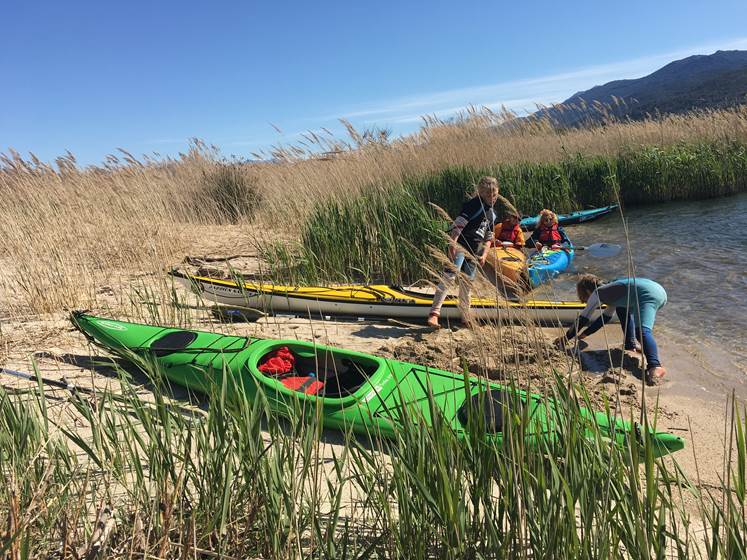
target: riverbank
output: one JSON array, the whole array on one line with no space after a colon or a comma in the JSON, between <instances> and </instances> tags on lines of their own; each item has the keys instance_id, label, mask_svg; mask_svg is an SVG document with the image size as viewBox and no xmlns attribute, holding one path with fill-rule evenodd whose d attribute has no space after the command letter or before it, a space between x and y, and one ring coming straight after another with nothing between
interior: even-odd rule
<instances>
[{"instance_id":1,"label":"riverbank","mask_svg":"<svg viewBox=\"0 0 747 560\"><path fill-rule=\"evenodd\" d=\"M173 301L196 304L184 290L170 295L164 272L152 274L130 270L111 271L109 283L98 288L90 309L96 313L145 322L190 325L194 328L250 336L299 339L405 359L458 371L465 365L474 373L505 379L512 378L534 391L553 390L553 371L585 387L594 408L602 410L606 398L626 415L639 418L644 389L650 419L656 418L657 428L684 436L688 447L662 463L675 472L675 462L691 482L672 502L694 521L683 532L702 540L704 503L722 499L722 477L725 455L726 399L733 385L708 373L692 348L681 347L676 341L660 340L661 353L671 375L660 388L642 386L635 356L626 354L620 371L607 361L610 354L618 365L621 357L619 326L613 325L591 339L580 360L557 350L550 343L558 331L521 326L421 333L389 324L328 321L267 317L253 323L228 324L214 321L206 311L172 307ZM93 468L95 477L117 487L130 476L131 454L117 445L97 443L94 437L97 414L102 414L102 436L108 429L119 443L133 438L122 419L131 416L152 422L146 412L128 412L136 403L116 405L122 390L115 367L70 326L66 311L43 315L16 315L5 310L2 321L1 367L30 373L35 367L42 376L96 391L84 400L99 411L92 415L64 389L46 389L45 419L53 426L66 426L90 445L94 456L112 456L113 464L92 467L85 451L70 447L80 463L76 472ZM366 508L366 491L356 484L340 483L334 471L340 458L355 456L355 447L338 432L324 432L321 436L283 435L270 425L257 432L284 460L276 485L265 486L250 500L259 504L269 495L299 501L298 509L280 514L271 508L256 515L268 521L276 516L306 524L301 503L312 499L314 510L347 518L351 535L356 533L358 524L375 533L368 517L385 505L383 493L373 511ZM120 530L111 540L140 551L144 541L132 538L139 530L131 515L140 515L149 531L161 536L167 517L137 510L169 497L180 470L173 471L175 482L165 483L162 466L146 475L136 494L111 500ZM200 229L189 243L192 255L221 255L246 251L250 230L237 226ZM75 487L74 498L65 499L60 515L75 516L74 504L85 503L88 516L96 517L102 504L108 503L100 485L87 482ZM178 389L165 402L168 410L194 410L197 418L216 413L204 399L195 401ZM326 473L314 482L305 479L300 493L288 460L301 452L303 468ZM136 375L130 381L139 403L161 402L148 378ZM385 472L404 459L371 454L372 468L355 467L362 477ZM255 255L230 260L232 266L249 274L260 272L264 266ZM36 384L1 374L2 385L23 389L32 406ZM417 490L411 496L386 494L392 508L392 523L398 523L400 500L421 499ZM329 507L328 479L340 499L337 509ZM285 536L296 546L310 546L307 537L293 537L292 532ZM165 437L155 423L146 429L149 439ZM60 498L42 493L34 499L56 505ZM164 466L182 453L177 450L156 460ZM84 547L89 540L82 531L69 539ZM199 522L199 535L214 534L209 523ZM37 546L44 546L30 526L25 534ZM410 512L409 522L430 518L430 514ZM285 551L283 542L267 545L264 550ZM274 530L253 526L260 536L274 534ZM674 491L667 485L653 485L657 493ZM171 520L180 532L188 529L181 521ZM19 511L34 512L33 499ZM144 447L138 452L153 457L154 450ZM334 533L325 533L327 542L337 542ZM307 451L290 451L296 445L309 446ZM105 428L110 414L116 419L110 428ZM718 370L720 364L710 359L707 365ZM747 398L745 392L737 386L738 397ZM58 529L50 528L47 535L59 535ZM226 535L229 542L246 542ZM148 545L157 552L158 542ZM452 475L456 485L462 476ZM620 482L627 489L632 482Z\"/></svg>"},{"instance_id":2,"label":"riverbank","mask_svg":"<svg viewBox=\"0 0 747 560\"><path fill-rule=\"evenodd\" d=\"M643 387L636 355L619 351L621 338L616 324L593 336L578 357L558 353L549 343L557 334L557 329L529 329L520 326L503 328L497 339L494 327L420 333L394 325L268 317L253 323L229 324L209 322L205 315L196 314L192 328L244 335L305 340L424 363L457 371L465 364L472 372L498 376L507 368L523 386L531 386L533 391L552 387L552 370L587 388L595 408L602 408L605 397L620 404L622 413L638 419L644 393L650 419L655 419L657 429L683 436L687 447L663 462L672 473L678 470L691 481L674 501L693 521L687 530L702 551L706 535L702 509L712 496L722 501L724 463L728 461L727 400L733 389L742 402L747 398L747 386L736 387L705 370L695 351L668 340L660 340L662 358L670 374L660 387ZM114 406L123 390L115 366L72 329L64 313L42 318L4 322L5 348L13 350L3 358L3 368L38 372L42 377L65 381L99 396L84 397L98 412L91 418L66 389L44 387L47 396L46 417L52 426L68 427L91 446L96 457L116 451L116 445L98 443L88 426L100 413L103 427ZM333 465L356 449L338 432L325 432L309 438L289 432L287 443L279 443L271 425L258 432L276 453L288 454L290 441L310 448L309 469L323 468L322 485L335 478ZM111 503L119 531L112 539L121 549L115 556L124 556L121 546L144 546L131 538L140 531L129 516L139 501L127 493L106 499L98 485L80 486L90 497L78 496L95 518L101 503ZM359 486L338 482L342 498L330 515L343 515L352 529L359 523L367 526L366 497ZM262 491L317 503L313 507L329 511L327 489L310 487L311 479L303 483L304 490L286 494L294 485L294 472L283 469L278 475L284 486ZM118 487L132 460L114 453L112 465L87 466L87 454L78 452L81 470L91 470L112 488ZM165 405L200 414L195 419L216 413L204 399L196 400L177 388ZM132 371L131 384L142 403L160 402L149 379ZM25 397L31 405L37 385L0 373L2 385L31 392ZM516 352L500 360L484 343L501 339L512 344L504 349ZM124 423L109 436L120 442L130 440L129 429ZM99 313L111 313L115 294L103 294ZM160 534L146 509L141 514L149 531ZM43 488L36 499L56 504L56 498L44 494ZM148 438L160 437L156 423L147 429ZM145 475L160 485L160 468ZM80 533L70 541L85 547L85 533ZM287 511L288 519L299 519L303 513ZM199 525L198 534L210 533L209 526ZM376 469L389 468L389 458ZM172 520L179 532L183 522ZM395 511L402 506L392 497ZM168 498L170 483L162 490ZM719 367L710 359L709 367ZM142 412L134 413L135 422ZM290 535L291 542L301 543Z\"/></svg>"}]
</instances>

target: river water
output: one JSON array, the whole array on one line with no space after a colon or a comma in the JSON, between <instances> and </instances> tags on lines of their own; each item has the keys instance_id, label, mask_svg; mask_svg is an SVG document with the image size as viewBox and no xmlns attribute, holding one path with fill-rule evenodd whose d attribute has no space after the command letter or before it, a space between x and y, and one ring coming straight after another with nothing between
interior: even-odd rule
<instances>
[{"instance_id":1,"label":"river water","mask_svg":"<svg viewBox=\"0 0 747 560\"><path fill-rule=\"evenodd\" d=\"M628 275L632 269L638 276L650 278L664 286L668 294L668 303L657 315L656 330L684 344L714 346L731 356L736 375L747 375L747 194L704 201L670 203L629 209L623 213L629 233L626 237L623 219L619 213L595 222L565 228L575 245L603 242L622 244L625 249L618 257L601 259L577 251L574 264L575 272L591 272L605 279ZM569 296L575 294L575 273L559 276L551 289L556 295Z\"/></svg>"}]
</instances>

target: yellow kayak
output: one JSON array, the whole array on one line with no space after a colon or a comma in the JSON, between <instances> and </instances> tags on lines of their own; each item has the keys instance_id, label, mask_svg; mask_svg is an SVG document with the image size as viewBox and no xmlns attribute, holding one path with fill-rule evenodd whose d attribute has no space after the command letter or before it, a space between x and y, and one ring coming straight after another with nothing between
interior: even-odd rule
<instances>
[{"instance_id":1,"label":"yellow kayak","mask_svg":"<svg viewBox=\"0 0 747 560\"><path fill-rule=\"evenodd\" d=\"M499 247L490 250L486 261L494 270L513 282L519 282L522 274L526 269L526 264L527 258L521 249L517 249L513 247Z\"/></svg>"},{"instance_id":2,"label":"yellow kayak","mask_svg":"<svg viewBox=\"0 0 747 560\"><path fill-rule=\"evenodd\" d=\"M272 313L296 313L302 316L315 315L341 315L355 317L382 317L426 320L432 302L433 293L396 286L378 285L310 286L303 287L244 282L193 275L171 270L172 277L205 299L229 306L250 307ZM507 301L490 298L471 298L471 311L474 319L487 320L522 321L529 320L552 324L567 324L573 322L584 307L583 303L576 301L551 301L545 300ZM441 316L445 319L456 319L462 317L456 296L448 296L443 306Z\"/></svg>"}]
</instances>

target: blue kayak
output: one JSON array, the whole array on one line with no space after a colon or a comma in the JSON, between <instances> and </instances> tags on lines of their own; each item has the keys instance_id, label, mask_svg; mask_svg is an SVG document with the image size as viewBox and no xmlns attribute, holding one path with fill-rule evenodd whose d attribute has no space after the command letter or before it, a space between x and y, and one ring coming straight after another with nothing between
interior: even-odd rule
<instances>
[{"instance_id":1,"label":"blue kayak","mask_svg":"<svg viewBox=\"0 0 747 560\"><path fill-rule=\"evenodd\" d=\"M527 260L529 278L532 288L535 288L541 284L553 279L569 268L573 260L574 255L574 251L572 248L568 250L562 249L550 249L532 254Z\"/></svg>"},{"instance_id":2,"label":"blue kayak","mask_svg":"<svg viewBox=\"0 0 747 560\"><path fill-rule=\"evenodd\" d=\"M614 204L604 207L578 211L567 214L562 214L558 215L559 225L564 226L577 224L592 221L611 213L618 208L619 204ZM539 216L523 217L519 224L524 231L532 231L536 229Z\"/></svg>"}]
</instances>

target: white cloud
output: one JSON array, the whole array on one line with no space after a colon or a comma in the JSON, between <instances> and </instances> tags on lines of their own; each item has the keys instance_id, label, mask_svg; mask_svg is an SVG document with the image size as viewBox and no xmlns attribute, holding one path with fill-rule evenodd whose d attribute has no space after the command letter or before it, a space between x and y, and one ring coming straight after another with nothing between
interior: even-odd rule
<instances>
[{"instance_id":1,"label":"white cloud","mask_svg":"<svg viewBox=\"0 0 747 560\"><path fill-rule=\"evenodd\" d=\"M747 37L716 44L701 45L670 52L602 65L597 65L552 75L502 82L486 85L427 93L380 102L370 106L344 111L337 115L328 115L311 119L318 122L344 118L354 121L360 120L365 124L401 124L418 122L425 114L441 117L448 117L466 109L470 105L497 108L503 106L518 112L533 109L536 104L548 104L562 101L577 92L612 80L637 78L650 73L671 61L695 54L705 54L718 50L747 49Z\"/></svg>"},{"instance_id":2,"label":"white cloud","mask_svg":"<svg viewBox=\"0 0 747 560\"><path fill-rule=\"evenodd\" d=\"M340 118L347 118L356 126L390 126L398 133L415 129L425 115L447 118L465 110L470 106L485 107L495 110L505 107L520 114L534 110L537 104L547 105L564 100L575 93L612 80L641 77L672 61L694 54L707 54L716 50L747 49L747 37L716 44L700 45L685 49L601 65L590 66L555 74L427 93L380 101L367 106L352 107L339 113L305 119L310 126L305 131L294 127L287 133L271 132L268 126L266 135L260 132L254 137L235 137L215 142L225 147L241 148L245 150L292 144L303 139L303 135L310 130L322 137L328 137L320 125L324 125L335 134L345 134L344 128L336 121ZM187 138L159 138L144 141L149 144L186 144ZM295 125L302 126L299 121Z\"/></svg>"}]
</instances>

